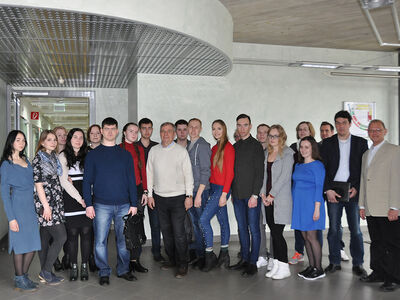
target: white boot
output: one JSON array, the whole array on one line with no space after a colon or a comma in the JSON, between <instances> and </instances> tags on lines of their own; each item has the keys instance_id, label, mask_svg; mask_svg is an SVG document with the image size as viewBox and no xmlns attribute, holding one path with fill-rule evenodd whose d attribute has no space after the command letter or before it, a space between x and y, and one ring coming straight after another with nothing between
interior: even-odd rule
<instances>
[{"instance_id":1,"label":"white boot","mask_svg":"<svg viewBox=\"0 0 400 300\"><path fill-rule=\"evenodd\" d=\"M273 267L270 271L265 274L265 277L270 278L278 271L279 264L278 266L278 261L279 260L275 259L273 261Z\"/></svg>"},{"instance_id":2,"label":"white boot","mask_svg":"<svg viewBox=\"0 0 400 300\"><path fill-rule=\"evenodd\" d=\"M272 257L268 259L267 271L271 271L274 265L274 260Z\"/></svg>"},{"instance_id":3,"label":"white boot","mask_svg":"<svg viewBox=\"0 0 400 300\"><path fill-rule=\"evenodd\" d=\"M280 261L278 261L279 266L277 271L272 277L272 279L277 279L275 280L282 279L289 277L291 275L288 263L284 263Z\"/></svg>"}]
</instances>

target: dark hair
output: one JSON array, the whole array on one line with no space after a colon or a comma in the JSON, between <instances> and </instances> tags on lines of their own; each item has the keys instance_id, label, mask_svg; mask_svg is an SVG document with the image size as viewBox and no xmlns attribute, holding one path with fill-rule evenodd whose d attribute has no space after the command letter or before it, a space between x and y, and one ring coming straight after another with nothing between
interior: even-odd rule
<instances>
[{"instance_id":1,"label":"dark hair","mask_svg":"<svg viewBox=\"0 0 400 300\"><path fill-rule=\"evenodd\" d=\"M184 125L188 126L188 122L186 120L182 119L181 119L175 122L175 128L179 126L177 125Z\"/></svg>"},{"instance_id":2,"label":"dark hair","mask_svg":"<svg viewBox=\"0 0 400 300\"><path fill-rule=\"evenodd\" d=\"M300 149L301 143L304 141L309 141L311 145L312 149L312 155L311 153L312 159L321 161L322 160L319 153L319 148L318 144L314 138L315 137L310 136L306 136L300 140L299 147L299 149ZM299 163L304 163L304 158L301 154L300 150L299 150L298 154L298 159Z\"/></svg>"},{"instance_id":3,"label":"dark hair","mask_svg":"<svg viewBox=\"0 0 400 300\"><path fill-rule=\"evenodd\" d=\"M335 121L339 118L344 118L348 120L350 124L352 120L352 118L349 112L344 110L342 110L340 111L335 114L334 121L337 122Z\"/></svg>"},{"instance_id":4,"label":"dark hair","mask_svg":"<svg viewBox=\"0 0 400 300\"><path fill-rule=\"evenodd\" d=\"M153 126L153 122L148 118L142 118L139 122L138 124L140 129L142 125L145 124L151 124L152 128Z\"/></svg>"},{"instance_id":5,"label":"dark hair","mask_svg":"<svg viewBox=\"0 0 400 300\"><path fill-rule=\"evenodd\" d=\"M248 119L250 124L251 124L251 120L250 116L249 116L245 114L241 114L237 116L236 121L238 121L240 119L247 118Z\"/></svg>"},{"instance_id":6,"label":"dark hair","mask_svg":"<svg viewBox=\"0 0 400 300\"><path fill-rule=\"evenodd\" d=\"M330 123L326 121L322 121L324 122L321 122L320 129L322 126L326 126L329 125L330 126L330 130L333 131L334 131L334 126Z\"/></svg>"},{"instance_id":7,"label":"dark hair","mask_svg":"<svg viewBox=\"0 0 400 300\"><path fill-rule=\"evenodd\" d=\"M268 127L269 130L270 128L270 126L264 123L259 124L257 127L257 131L259 127Z\"/></svg>"},{"instance_id":8,"label":"dark hair","mask_svg":"<svg viewBox=\"0 0 400 300\"><path fill-rule=\"evenodd\" d=\"M67 136L66 144L64 150L62 151L66 157L68 169L74 166L77 161L79 161L79 166L80 170L84 170L84 163L87 152L87 144L84 132L82 129L78 128L74 128L69 131L69 132ZM77 155L75 155L75 152L71 143L71 140L75 132L81 132L83 135L83 143L79 150Z\"/></svg>"},{"instance_id":9,"label":"dark hair","mask_svg":"<svg viewBox=\"0 0 400 300\"><path fill-rule=\"evenodd\" d=\"M43 148L42 144L47 138L47 136L51 134L55 136L57 143L58 141L56 134L51 130L43 130L40 135L40 137L37 144L35 153L36 155L39 151L43 151L44 147Z\"/></svg>"},{"instance_id":10,"label":"dark hair","mask_svg":"<svg viewBox=\"0 0 400 300\"><path fill-rule=\"evenodd\" d=\"M102 127L103 129L105 125L116 125L117 129L118 128L118 124L117 120L111 117L109 117L105 118L102 122Z\"/></svg>"},{"instance_id":11,"label":"dark hair","mask_svg":"<svg viewBox=\"0 0 400 300\"><path fill-rule=\"evenodd\" d=\"M25 140L25 146L21 152L20 150L19 156L22 158L26 158L25 151L27 144L26 137L24 133L22 131L18 130L12 130L8 135L6 140L1 158L0 163L0 167L4 161L8 161L12 160L12 155L14 151L13 145L15 141L18 134L22 134Z\"/></svg>"},{"instance_id":12,"label":"dark hair","mask_svg":"<svg viewBox=\"0 0 400 300\"><path fill-rule=\"evenodd\" d=\"M101 131L101 129L100 125L96 124L93 124L88 128L87 133L87 141L91 142L90 138L90 134L93 128L96 127L100 130L98 131Z\"/></svg>"},{"instance_id":13,"label":"dark hair","mask_svg":"<svg viewBox=\"0 0 400 300\"><path fill-rule=\"evenodd\" d=\"M126 144L125 137L125 132L128 128L128 127L132 125L138 127L139 130L139 126L136 123L132 122L127 122L129 123L125 124L122 130L121 144L124 150L126 147L125 142ZM136 142L133 142L132 144L137 155L138 159L138 165L140 172L142 169L144 161L143 163L140 158L140 153L138 145Z\"/></svg>"}]
</instances>

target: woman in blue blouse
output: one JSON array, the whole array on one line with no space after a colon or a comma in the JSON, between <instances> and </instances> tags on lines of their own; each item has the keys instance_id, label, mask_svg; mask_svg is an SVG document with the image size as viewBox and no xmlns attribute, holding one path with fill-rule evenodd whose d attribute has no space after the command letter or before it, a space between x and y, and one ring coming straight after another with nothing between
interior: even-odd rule
<instances>
[{"instance_id":1,"label":"woman in blue blouse","mask_svg":"<svg viewBox=\"0 0 400 300\"><path fill-rule=\"evenodd\" d=\"M35 252L41 249L39 230L37 217L35 211L33 195L34 190L33 171L31 166L24 153L26 146L26 139L24 133L18 130L13 130L8 135L0 162L1 170L1 195L4 203L4 207L9 224L9 253L13 252L13 256L15 271L14 285L16 289L32 291L37 289L38 284L31 281L28 276L28 271Z\"/></svg>"},{"instance_id":2,"label":"woman in blue blouse","mask_svg":"<svg viewBox=\"0 0 400 300\"><path fill-rule=\"evenodd\" d=\"M308 280L313 280L324 277L325 275L321 265L322 253L322 248L317 236L317 230L325 230L325 209L323 195L323 189L325 174L324 166L320 159L318 145L313 137L309 136L300 139L299 163L296 164L293 179L292 195L293 199L292 229L300 230L304 238L306 250L310 266L298 274L301 277Z\"/></svg>"}]
</instances>

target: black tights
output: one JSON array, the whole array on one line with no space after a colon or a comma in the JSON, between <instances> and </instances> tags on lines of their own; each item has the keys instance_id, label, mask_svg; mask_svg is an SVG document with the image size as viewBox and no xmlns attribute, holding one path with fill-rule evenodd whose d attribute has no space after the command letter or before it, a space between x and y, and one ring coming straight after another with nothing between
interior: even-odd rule
<instances>
[{"instance_id":1,"label":"black tights","mask_svg":"<svg viewBox=\"0 0 400 300\"><path fill-rule=\"evenodd\" d=\"M320 243L317 237L317 233L316 229L311 231L303 231L301 232L303 237L305 241L305 246L310 266L313 267L317 268L318 270L322 270L321 262L322 258L322 248Z\"/></svg>"},{"instance_id":2,"label":"black tights","mask_svg":"<svg viewBox=\"0 0 400 300\"><path fill-rule=\"evenodd\" d=\"M81 257L83 263L87 263L89 259L89 256L92 252L92 226L85 226L87 227L75 228L67 228L67 237L68 239L66 244L68 245L68 253L70 257L71 264L77 264L78 248L78 239L80 235Z\"/></svg>"},{"instance_id":3,"label":"black tights","mask_svg":"<svg viewBox=\"0 0 400 300\"><path fill-rule=\"evenodd\" d=\"M13 258L15 271L15 275L17 276L21 276L24 274L28 273L29 268L34 256L35 252L27 252L29 253L17 254L13 253Z\"/></svg>"}]
</instances>

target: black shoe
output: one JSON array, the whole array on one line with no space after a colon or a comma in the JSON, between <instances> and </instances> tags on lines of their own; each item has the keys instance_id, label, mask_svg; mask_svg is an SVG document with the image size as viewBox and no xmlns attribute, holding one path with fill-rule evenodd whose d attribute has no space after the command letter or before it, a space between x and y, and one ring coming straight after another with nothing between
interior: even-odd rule
<instances>
[{"instance_id":1,"label":"black shoe","mask_svg":"<svg viewBox=\"0 0 400 300\"><path fill-rule=\"evenodd\" d=\"M214 252L212 251L210 252L206 252L205 257L205 265L203 269L201 270L204 272L208 272L212 269L217 266L218 261L216 256Z\"/></svg>"},{"instance_id":2,"label":"black shoe","mask_svg":"<svg viewBox=\"0 0 400 300\"><path fill-rule=\"evenodd\" d=\"M146 269L143 265L141 265L139 260L135 261L131 261L130 264L132 270L130 271L142 273L147 273L148 271L147 267Z\"/></svg>"},{"instance_id":3,"label":"black shoe","mask_svg":"<svg viewBox=\"0 0 400 300\"><path fill-rule=\"evenodd\" d=\"M378 275L378 273L374 271L369 275L367 276L362 276L360 279L360 281L367 283L384 282L384 280L382 276Z\"/></svg>"},{"instance_id":4,"label":"black shoe","mask_svg":"<svg viewBox=\"0 0 400 300\"><path fill-rule=\"evenodd\" d=\"M246 268L248 264L248 262L243 260L240 260L237 264L229 266L228 268L231 270L242 270Z\"/></svg>"},{"instance_id":5,"label":"black shoe","mask_svg":"<svg viewBox=\"0 0 400 300\"><path fill-rule=\"evenodd\" d=\"M58 272L62 270L63 270L63 266L60 261L58 257L57 258L53 265L56 272Z\"/></svg>"},{"instance_id":6,"label":"black shoe","mask_svg":"<svg viewBox=\"0 0 400 300\"><path fill-rule=\"evenodd\" d=\"M352 268L352 272L356 275L362 277L363 277L367 276L367 272L365 270L362 265L358 265L360 266L353 266Z\"/></svg>"},{"instance_id":7,"label":"black shoe","mask_svg":"<svg viewBox=\"0 0 400 300\"><path fill-rule=\"evenodd\" d=\"M68 254L64 254L64 257L63 255L62 261L63 269L66 270L71 268L71 264L69 255Z\"/></svg>"},{"instance_id":8,"label":"black shoe","mask_svg":"<svg viewBox=\"0 0 400 300\"><path fill-rule=\"evenodd\" d=\"M203 256L196 258L196 261L192 262L191 266L192 266L193 269L199 268L197 269L202 270L205 266L205 257Z\"/></svg>"},{"instance_id":9,"label":"black shoe","mask_svg":"<svg viewBox=\"0 0 400 300\"><path fill-rule=\"evenodd\" d=\"M228 250L222 250L224 251L220 251L218 258L217 267L221 267L222 265L226 268L228 268L230 264L230 258Z\"/></svg>"},{"instance_id":10,"label":"black shoe","mask_svg":"<svg viewBox=\"0 0 400 300\"><path fill-rule=\"evenodd\" d=\"M244 277L249 277L256 274L257 272L257 266L254 264L248 264L244 271L240 274Z\"/></svg>"},{"instance_id":11,"label":"black shoe","mask_svg":"<svg viewBox=\"0 0 400 300\"><path fill-rule=\"evenodd\" d=\"M90 272L96 272L98 269L96 265L94 255L92 254L90 254L88 264L89 264L89 268Z\"/></svg>"},{"instance_id":12,"label":"black shoe","mask_svg":"<svg viewBox=\"0 0 400 300\"><path fill-rule=\"evenodd\" d=\"M175 272L175 277L178 279L180 279L187 275L188 269L187 265L183 266L182 266L178 268L176 274Z\"/></svg>"},{"instance_id":13,"label":"black shoe","mask_svg":"<svg viewBox=\"0 0 400 300\"><path fill-rule=\"evenodd\" d=\"M80 277L81 281L87 281L89 279L88 268L88 264L86 263L82 263L81 266L81 275Z\"/></svg>"},{"instance_id":14,"label":"black shoe","mask_svg":"<svg viewBox=\"0 0 400 300\"><path fill-rule=\"evenodd\" d=\"M307 267L307 268L302 271L298 273L298 276L303 278L308 274L312 272L314 268L310 266Z\"/></svg>"},{"instance_id":15,"label":"black shoe","mask_svg":"<svg viewBox=\"0 0 400 300\"><path fill-rule=\"evenodd\" d=\"M399 286L395 283L387 281L386 281L380 286L380 290L386 292L391 292L397 289L398 287Z\"/></svg>"},{"instance_id":16,"label":"black shoe","mask_svg":"<svg viewBox=\"0 0 400 300\"><path fill-rule=\"evenodd\" d=\"M158 255L154 255L153 258L156 262L162 262L162 263L166 261L164 257L160 254Z\"/></svg>"},{"instance_id":17,"label":"black shoe","mask_svg":"<svg viewBox=\"0 0 400 300\"><path fill-rule=\"evenodd\" d=\"M328 273L333 273L337 271L340 271L341 270L341 266L339 265L329 264L328 267L325 268L325 272Z\"/></svg>"},{"instance_id":18,"label":"black shoe","mask_svg":"<svg viewBox=\"0 0 400 300\"><path fill-rule=\"evenodd\" d=\"M102 276L101 278L100 276L99 283L100 285L104 285L105 284L109 285L110 284L109 280L109 276Z\"/></svg>"},{"instance_id":19,"label":"black shoe","mask_svg":"<svg viewBox=\"0 0 400 300\"><path fill-rule=\"evenodd\" d=\"M118 275L118 278L122 278L128 281L135 281L138 279L131 273L133 272L128 272L120 275Z\"/></svg>"},{"instance_id":20,"label":"black shoe","mask_svg":"<svg viewBox=\"0 0 400 300\"><path fill-rule=\"evenodd\" d=\"M190 265L193 261L197 260L197 256L196 251L195 249L190 249L189 252L189 263Z\"/></svg>"},{"instance_id":21,"label":"black shoe","mask_svg":"<svg viewBox=\"0 0 400 300\"><path fill-rule=\"evenodd\" d=\"M69 280L72 281L76 281L78 277L78 271L77 264L72 264L70 270L70 276Z\"/></svg>"},{"instance_id":22,"label":"black shoe","mask_svg":"<svg viewBox=\"0 0 400 300\"><path fill-rule=\"evenodd\" d=\"M160 268L162 269L160 270L168 270L173 268L177 265L176 264L169 261L165 261L167 262L163 262Z\"/></svg>"},{"instance_id":23,"label":"black shoe","mask_svg":"<svg viewBox=\"0 0 400 300\"><path fill-rule=\"evenodd\" d=\"M326 276L324 271L322 269L312 268L311 272L309 272L306 274L305 274L303 278L307 280L314 280L322 278Z\"/></svg>"}]
</instances>

